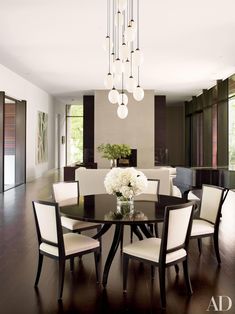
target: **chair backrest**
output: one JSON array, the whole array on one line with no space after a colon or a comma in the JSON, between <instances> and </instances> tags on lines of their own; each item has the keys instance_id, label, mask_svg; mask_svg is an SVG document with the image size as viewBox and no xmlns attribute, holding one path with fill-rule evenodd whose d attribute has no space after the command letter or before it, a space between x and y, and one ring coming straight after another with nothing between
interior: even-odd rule
<instances>
[{"instance_id":1,"label":"chair backrest","mask_svg":"<svg viewBox=\"0 0 235 314\"><path fill-rule=\"evenodd\" d=\"M204 219L213 223L215 223L217 218L221 211L223 199L224 191L224 189L220 187L209 185L203 185L202 188L202 196L200 210L200 218Z\"/></svg>"},{"instance_id":2,"label":"chair backrest","mask_svg":"<svg viewBox=\"0 0 235 314\"><path fill-rule=\"evenodd\" d=\"M166 254L171 252L176 251L182 248L187 249L190 234L192 225L192 217L194 205L193 201L188 203L166 207L165 212L163 228L162 235L162 241L161 245L160 258L164 258Z\"/></svg>"},{"instance_id":3,"label":"chair backrest","mask_svg":"<svg viewBox=\"0 0 235 314\"><path fill-rule=\"evenodd\" d=\"M105 178L110 169L93 169L79 170L79 167L75 172L75 178L79 183L79 194L83 196L88 195L107 194L106 187L105 189L104 182Z\"/></svg>"},{"instance_id":4,"label":"chair backrest","mask_svg":"<svg viewBox=\"0 0 235 314\"><path fill-rule=\"evenodd\" d=\"M38 240L40 245L42 242L58 247L59 251L64 250L63 235L60 217L58 204L56 203L41 201L32 201L33 205L35 221L36 225Z\"/></svg>"},{"instance_id":5,"label":"chair backrest","mask_svg":"<svg viewBox=\"0 0 235 314\"><path fill-rule=\"evenodd\" d=\"M145 189L144 194L152 194L157 195L159 194L160 184L160 180L158 179L148 179L148 184L146 190Z\"/></svg>"},{"instance_id":6,"label":"chair backrest","mask_svg":"<svg viewBox=\"0 0 235 314\"><path fill-rule=\"evenodd\" d=\"M79 193L79 187L78 182L59 182L53 184L53 193L54 199L56 202L60 202L65 200L78 197Z\"/></svg>"}]
</instances>

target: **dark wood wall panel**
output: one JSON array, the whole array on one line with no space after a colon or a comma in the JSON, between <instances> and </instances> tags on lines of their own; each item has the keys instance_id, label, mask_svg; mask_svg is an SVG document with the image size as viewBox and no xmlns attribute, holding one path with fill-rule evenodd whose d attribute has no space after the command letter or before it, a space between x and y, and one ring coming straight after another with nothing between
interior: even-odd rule
<instances>
[{"instance_id":1,"label":"dark wood wall panel","mask_svg":"<svg viewBox=\"0 0 235 314\"><path fill-rule=\"evenodd\" d=\"M217 153L217 163L219 167L227 167L228 165L228 101L226 100L227 101L220 102L218 105L218 131L217 138L218 142Z\"/></svg>"},{"instance_id":2,"label":"dark wood wall panel","mask_svg":"<svg viewBox=\"0 0 235 314\"><path fill-rule=\"evenodd\" d=\"M83 136L84 144L83 142L84 148L83 158L84 163L93 163L94 161L94 109L94 96L83 96L84 112L84 121L83 132Z\"/></svg>"},{"instance_id":3,"label":"dark wood wall panel","mask_svg":"<svg viewBox=\"0 0 235 314\"><path fill-rule=\"evenodd\" d=\"M205 108L203 112L203 166L212 166L212 109L210 106L209 108Z\"/></svg>"},{"instance_id":4,"label":"dark wood wall panel","mask_svg":"<svg viewBox=\"0 0 235 314\"><path fill-rule=\"evenodd\" d=\"M0 92L0 194L3 190L3 183L4 175L3 177L4 163L4 126L4 106L5 94L4 92Z\"/></svg>"},{"instance_id":5,"label":"dark wood wall panel","mask_svg":"<svg viewBox=\"0 0 235 314\"><path fill-rule=\"evenodd\" d=\"M187 116L185 122L185 164L186 166L190 166L191 164L191 116Z\"/></svg>"},{"instance_id":6,"label":"dark wood wall panel","mask_svg":"<svg viewBox=\"0 0 235 314\"><path fill-rule=\"evenodd\" d=\"M155 148L154 146L155 156L155 165L167 164L166 147L166 96L155 96L154 101L154 114L155 118L154 135L154 142Z\"/></svg>"},{"instance_id":7,"label":"dark wood wall panel","mask_svg":"<svg viewBox=\"0 0 235 314\"><path fill-rule=\"evenodd\" d=\"M191 137L191 162L192 166L197 166L197 130L198 132L197 128L198 124L197 123L197 115L193 115L192 118L191 129L192 127L191 132L192 136Z\"/></svg>"},{"instance_id":8,"label":"dark wood wall panel","mask_svg":"<svg viewBox=\"0 0 235 314\"><path fill-rule=\"evenodd\" d=\"M225 80L218 80L216 85L208 90L203 90L203 94L197 97L192 97L191 101L185 103L185 118L187 124L187 119L191 119L191 138L188 151L191 150L191 159L187 165L187 166L220 167L228 167L228 94L229 96L228 87L228 79ZM200 124L196 125L196 118L201 112L203 115L203 125L202 129L203 139L202 143L203 161L201 164L195 163L195 155L196 153L201 161L200 153L198 156L198 145L194 145L200 133ZM188 137L186 137L186 144L188 140ZM186 157L187 159L188 152L186 152Z\"/></svg>"}]
</instances>

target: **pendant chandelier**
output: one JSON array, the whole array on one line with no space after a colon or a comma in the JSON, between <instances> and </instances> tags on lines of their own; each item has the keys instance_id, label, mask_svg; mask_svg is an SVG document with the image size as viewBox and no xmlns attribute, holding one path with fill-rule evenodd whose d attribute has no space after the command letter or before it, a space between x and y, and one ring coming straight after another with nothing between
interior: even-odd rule
<instances>
[{"instance_id":1,"label":"pendant chandelier","mask_svg":"<svg viewBox=\"0 0 235 314\"><path fill-rule=\"evenodd\" d=\"M105 50L108 56L108 70L104 82L105 88L109 89L108 98L112 104L118 104L117 113L118 117L122 119L126 118L128 114L128 110L127 106L128 102L128 97L125 92L125 88L129 93L133 93L133 96L136 101L141 101L144 97L144 91L140 84L140 67L143 62L143 55L139 43L139 0L107 0L107 32L104 45Z\"/></svg>"}]
</instances>

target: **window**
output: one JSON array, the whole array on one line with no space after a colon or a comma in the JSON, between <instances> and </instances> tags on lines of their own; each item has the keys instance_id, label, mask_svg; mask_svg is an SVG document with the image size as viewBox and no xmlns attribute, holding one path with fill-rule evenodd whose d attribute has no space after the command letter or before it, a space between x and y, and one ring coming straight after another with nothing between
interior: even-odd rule
<instances>
[{"instance_id":1,"label":"window","mask_svg":"<svg viewBox=\"0 0 235 314\"><path fill-rule=\"evenodd\" d=\"M84 105L81 104L77 105L66 105L66 164L69 165L76 162L80 163L83 162L83 106Z\"/></svg>"}]
</instances>

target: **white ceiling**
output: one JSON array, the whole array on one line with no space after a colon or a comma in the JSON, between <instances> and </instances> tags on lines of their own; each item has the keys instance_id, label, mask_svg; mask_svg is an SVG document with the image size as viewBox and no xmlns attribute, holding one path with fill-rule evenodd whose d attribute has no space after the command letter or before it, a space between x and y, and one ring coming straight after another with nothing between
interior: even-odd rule
<instances>
[{"instance_id":1,"label":"white ceiling","mask_svg":"<svg viewBox=\"0 0 235 314\"><path fill-rule=\"evenodd\" d=\"M106 0L0 0L0 63L42 88L51 94L67 100L75 99L85 92L90 93L94 90L103 88L103 79L106 72L106 54L103 50L102 46L106 33ZM187 100L193 95L198 95L202 89L213 86L216 80L225 78L235 72L235 0L229 0L178 0L140 0L140 41L145 60L141 73L141 84L146 89L154 89L156 94L166 94L168 103Z\"/></svg>"}]
</instances>

